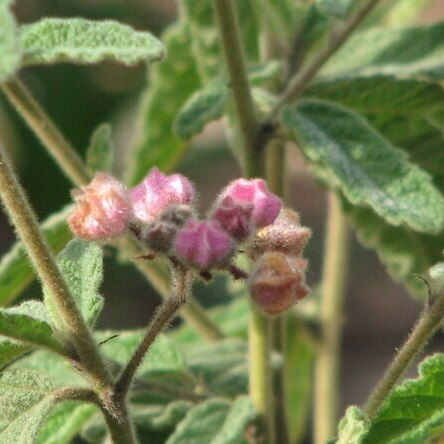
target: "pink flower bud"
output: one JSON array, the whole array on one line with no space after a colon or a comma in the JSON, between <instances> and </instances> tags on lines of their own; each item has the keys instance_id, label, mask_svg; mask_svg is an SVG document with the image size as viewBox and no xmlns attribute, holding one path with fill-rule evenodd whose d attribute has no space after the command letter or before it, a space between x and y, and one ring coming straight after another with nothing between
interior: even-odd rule
<instances>
[{"instance_id":1,"label":"pink flower bud","mask_svg":"<svg viewBox=\"0 0 444 444\"><path fill-rule=\"evenodd\" d=\"M262 255L255 265L249 279L250 292L253 300L261 310L270 315L276 315L281 313L293 305L298 300L303 298L308 294L308 290L304 282L304 278L306 265L306 261L300 257L296 258L288 257L281 253L273 252Z\"/></svg>"},{"instance_id":2,"label":"pink flower bud","mask_svg":"<svg viewBox=\"0 0 444 444\"><path fill-rule=\"evenodd\" d=\"M268 191L265 181L261 179L237 179L226 187L217 201L211 215L211 218L218 221L224 229L234 238L238 240L244 240L251 232L253 228L260 228L271 224L277 216L282 206L281 201L277 196Z\"/></svg>"},{"instance_id":3,"label":"pink flower bud","mask_svg":"<svg viewBox=\"0 0 444 444\"><path fill-rule=\"evenodd\" d=\"M191 182L185 177L179 174L165 175L156 168L152 168L143 181L138 185L130 190L130 195L134 214L136 218L145 223L152 223L169 205L176 204L191 204L195 195L194 188Z\"/></svg>"},{"instance_id":4,"label":"pink flower bud","mask_svg":"<svg viewBox=\"0 0 444 444\"><path fill-rule=\"evenodd\" d=\"M118 181L109 175L102 173L97 173L90 184L81 188L72 191L72 197L77 203L72 214L68 217L68 223L73 233L79 237L92 240L112 238L118 236L126 230L131 214L131 209L127 193L123 185Z\"/></svg>"},{"instance_id":5,"label":"pink flower bud","mask_svg":"<svg viewBox=\"0 0 444 444\"><path fill-rule=\"evenodd\" d=\"M255 237L248 248L247 254L254 260L261 255L268 251L278 251L290 256L296 256L301 255L306 244L311 236L311 229L300 225L299 215L294 211L287 209L282 209L274 222L258 231Z\"/></svg>"},{"instance_id":6,"label":"pink flower bud","mask_svg":"<svg viewBox=\"0 0 444 444\"><path fill-rule=\"evenodd\" d=\"M177 232L174 246L176 254L179 259L189 263L202 271L210 269L221 264L229 258L233 253L233 244L230 238L221 228L218 222L214 221L198 221L193 219L189 219L184 227Z\"/></svg>"}]
</instances>

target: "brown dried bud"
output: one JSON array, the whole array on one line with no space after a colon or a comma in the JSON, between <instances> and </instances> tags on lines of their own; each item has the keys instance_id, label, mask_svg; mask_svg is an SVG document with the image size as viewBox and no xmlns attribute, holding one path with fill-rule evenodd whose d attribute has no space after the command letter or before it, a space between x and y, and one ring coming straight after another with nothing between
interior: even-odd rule
<instances>
[{"instance_id":1,"label":"brown dried bud","mask_svg":"<svg viewBox=\"0 0 444 444\"><path fill-rule=\"evenodd\" d=\"M249 281L251 295L253 300L261 310L270 315L276 315L281 313L293 305L296 301L305 297L309 291L304 282L305 271L307 263L302 257L290 257L278 252L271 252L264 254L259 258L252 271Z\"/></svg>"},{"instance_id":2,"label":"brown dried bud","mask_svg":"<svg viewBox=\"0 0 444 444\"><path fill-rule=\"evenodd\" d=\"M300 256L311 235L311 229L300 225L299 215L294 211L287 209L282 209L274 222L270 225L265 227L258 231L255 237L247 250L247 254L254 260L256 260L265 253L274 251L282 253L289 256Z\"/></svg>"}]
</instances>

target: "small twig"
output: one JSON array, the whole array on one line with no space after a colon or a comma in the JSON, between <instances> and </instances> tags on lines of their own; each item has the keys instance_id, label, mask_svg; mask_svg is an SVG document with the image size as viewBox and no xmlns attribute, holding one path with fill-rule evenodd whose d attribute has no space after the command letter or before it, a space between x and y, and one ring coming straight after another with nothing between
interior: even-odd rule
<instances>
[{"instance_id":1,"label":"small twig","mask_svg":"<svg viewBox=\"0 0 444 444\"><path fill-rule=\"evenodd\" d=\"M114 392L116 399L125 398L130 388L136 372L143 360L150 347L157 337L176 314L180 307L186 303L186 298L191 282L189 271L180 266L173 269L173 287L171 296L164 301L149 324L144 337L121 374L115 386Z\"/></svg>"},{"instance_id":2,"label":"small twig","mask_svg":"<svg viewBox=\"0 0 444 444\"><path fill-rule=\"evenodd\" d=\"M399 379L410 365L416 356L428 342L439 327L444 317L444 295L441 295L435 299L430 307L424 309L417 323L401 348L396 355L367 401L364 408L364 413L369 417L374 416Z\"/></svg>"},{"instance_id":3,"label":"small twig","mask_svg":"<svg viewBox=\"0 0 444 444\"><path fill-rule=\"evenodd\" d=\"M98 344L99 347L116 338L120 336L119 334L116 334L102 341Z\"/></svg>"},{"instance_id":4,"label":"small twig","mask_svg":"<svg viewBox=\"0 0 444 444\"><path fill-rule=\"evenodd\" d=\"M290 80L287 87L278 100L266 118L264 122L272 122L275 120L279 110L285 105L298 98L305 88L311 81L318 72L330 58L347 40L350 35L365 18L373 8L377 4L379 0L366 0L352 15L334 35L325 49L318 54L311 62L304 67L294 76Z\"/></svg>"}]
</instances>

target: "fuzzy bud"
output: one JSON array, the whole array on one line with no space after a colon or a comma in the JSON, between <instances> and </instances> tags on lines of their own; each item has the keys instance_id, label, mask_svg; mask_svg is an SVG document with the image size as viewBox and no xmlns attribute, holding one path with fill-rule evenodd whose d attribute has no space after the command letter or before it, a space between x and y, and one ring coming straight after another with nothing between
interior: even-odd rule
<instances>
[{"instance_id":1,"label":"fuzzy bud","mask_svg":"<svg viewBox=\"0 0 444 444\"><path fill-rule=\"evenodd\" d=\"M126 230L131 214L131 209L128 195L123 185L118 181L109 175L102 173L97 173L90 184L81 188L72 191L72 197L77 203L72 214L68 217L68 223L73 233L79 237L90 240L107 239L118 236Z\"/></svg>"},{"instance_id":2,"label":"fuzzy bud","mask_svg":"<svg viewBox=\"0 0 444 444\"><path fill-rule=\"evenodd\" d=\"M192 210L190 206L186 205L170 205L161 215L158 219L145 227L142 232L141 238L148 246L153 251L161 253L166 253L171 249L178 230L183 227L185 223L192 215Z\"/></svg>"},{"instance_id":3,"label":"fuzzy bud","mask_svg":"<svg viewBox=\"0 0 444 444\"><path fill-rule=\"evenodd\" d=\"M282 205L281 200L267 189L265 181L261 179L237 179L227 186L223 191L216 203L211 214L211 218L218 221L226 232L235 239L240 241L246 239L254 229L263 227L272 223L278 215Z\"/></svg>"},{"instance_id":4,"label":"fuzzy bud","mask_svg":"<svg viewBox=\"0 0 444 444\"><path fill-rule=\"evenodd\" d=\"M300 225L299 215L294 211L287 209L282 209L274 222L270 225L259 230L250 245L247 252L250 257L254 260L266 252L275 251L291 256L297 256L301 255L306 244L311 236L311 229Z\"/></svg>"},{"instance_id":5,"label":"fuzzy bud","mask_svg":"<svg viewBox=\"0 0 444 444\"><path fill-rule=\"evenodd\" d=\"M151 223L171 205L191 205L196 193L192 184L185 176L179 174L165 175L156 168L152 168L143 181L138 185L130 190L130 195L135 218L144 223Z\"/></svg>"},{"instance_id":6,"label":"fuzzy bud","mask_svg":"<svg viewBox=\"0 0 444 444\"><path fill-rule=\"evenodd\" d=\"M175 255L181 260L188 263L202 271L205 271L222 264L232 255L234 250L232 241L228 235L222 230L218 222L214 221L198 221L193 219L189 219L183 228L178 231L174 244Z\"/></svg>"},{"instance_id":7,"label":"fuzzy bud","mask_svg":"<svg viewBox=\"0 0 444 444\"><path fill-rule=\"evenodd\" d=\"M300 257L289 257L277 252L263 254L256 263L249 280L250 291L253 300L260 309L267 314L272 315L280 314L286 310L299 300L305 297L308 293L308 289L305 285L304 280L306 265L306 261Z\"/></svg>"}]
</instances>

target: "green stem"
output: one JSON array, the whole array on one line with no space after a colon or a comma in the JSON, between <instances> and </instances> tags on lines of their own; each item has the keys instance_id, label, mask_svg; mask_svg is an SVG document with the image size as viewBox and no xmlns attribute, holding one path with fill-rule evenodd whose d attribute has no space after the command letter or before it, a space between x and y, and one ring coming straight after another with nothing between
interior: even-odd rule
<instances>
[{"instance_id":1,"label":"green stem","mask_svg":"<svg viewBox=\"0 0 444 444\"><path fill-rule=\"evenodd\" d=\"M213 0L215 15L221 43L222 50L230 79L230 84L232 91L232 97L235 105L236 117L240 127L240 133L243 147L245 172L248 177L255 177L261 175L261 163L257 152L258 132L258 126L254 104L246 70L244 53L241 44L239 26L232 0Z\"/></svg>"},{"instance_id":2,"label":"green stem","mask_svg":"<svg viewBox=\"0 0 444 444\"><path fill-rule=\"evenodd\" d=\"M111 384L111 377L91 334L77 307L57 266L50 250L40 230L37 219L28 201L26 196L5 156L4 149L0 146L0 196L15 228L25 247L33 265L43 285L47 288L49 297L54 307L61 318L64 330L62 333L68 342L73 344L83 366L99 387L103 388Z\"/></svg>"},{"instance_id":3,"label":"green stem","mask_svg":"<svg viewBox=\"0 0 444 444\"><path fill-rule=\"evenodd\" d=\"M122 404L118 406L114 406L112 414L104 405L100 408L107 424L110 435L104 444L136 444L139 442L125 402L122 402Z\"/></svg>"},{"instance_id":4,"label":"green stem","mask_svg":"<svg viewBox=\"0 0 444 444\"><path fill-rule=\"evenodd\" d=\"M81 158L72 146L58 129L27 88L18 78L1 84L1 88L10 102L24 119L37 137L60 166L62 170L71 181L78 186L85 185L91 180Z\"/></svg>"},{"instance_id":5,"label":"green stem","mask_svg":"<svg viewBox=\"0 0 444 444\"><path fill-rule=\"evenodd\" d=\"M287 417L286 395L285 394L287 384L286 377L286 364L285 353L287 341L287 324L288 318L286 312L277 318L270 320L271 324L271 332L274 337L271 341L276 351L282 355L283 359L283 363L279 370L275 374L273 386L275 391L274 395L275 401L275 438L277 444L289 444L289 431ZM265 149L266 177L269 189L275 194L284 198L285 172L285 144L283 140L274 138L270 140Z\"/></svg>"},{"instance_id":6,"label":"green stem","mask_svg":"<svg viewBox=\"0 0 444 444\"><path fill-rule=\"evenodd\" d=\"M90 177L86 167L77 153L36 100L28 89L20 80L15 80L1 84L1 88L11 103L33 131L45 147L51 154L67 177L78 187L89 183ZM130 236L126 236L122 242L123 249L128 257L134 262L136 266L154 287L163 297L167 297L169 293L168 275L162 272L161 267L136 259L145 253ZM215 323L211 321L203 307L190 295L187 307L183 309L181 316L188 322L201 334L210 341L220 339L224 336Z\"/></svg>"},{"instance_id":7,"label":"green stem","mask_svg":"<svg viewBox=\"0 0 444 444\"><path fill-rule=\"evenodd\" d=\"M425 308L414 328L397 354L391 363L380 381L370 396L364 408L364 412L370 417L377 413L379 408L387 396L391 391L399 379L412 362L416 355L420 352L440 326L444 316L444 295L440 295L430 306Z\"/></svg>"},{"instance_id":8,"label":"green stem","mask_svg":"<svg viewBox=\"0 0 444 444\"><path fill-rule=\"evenodd\" d=\"M246 71L244 54L242 49L238 22L232 0L213 0L215 14L222 50L229 75L236 115L239 124L244 158L244 170L247 177L255 177L263 174L263 161L258 138L259 132L252 95ZM252 305L250 315L249 337L250 377L250 396L259 418L258 423L261 427L260 433L269 444L274 443L274 413L272 399L270 363L270 322Z\"/></svg>"},{"instance_id":9,"label":"green stem","mask_svg":"<svg viewBox=\"0 0 444 444\"><path fill-rule=\"evenodd\" d=\"M306 65L291 78L285 91L282 93L277 102L270 112L266 120L268 122L274 121L279 110L285 105L296 100L318 72L330 58L347 40L352 33L367 16L379 0L366 0L350 17L342 26L338 31L334 33L326 48L317 55L310 63Z\"/></svg>"},{"instance_id":10,"label":"green stem","mask_svg":"<svg viewBox=\"0 0 444 444\"><path fill-rule=\"evenodd\" d=\"M136 372L153 342L178 311L180 307L186 303L187 296L191 283L191 273L179 266L173 269L172 286L173 286L171 296L164 300L162 304L147 327L144 337L124 369L115 386L115 395L118 399L126 397L130 388Z\"/></svg>"},{"instance_id":11,"label":"green stem","mask_svg":"<svg viewBox=\"0 0 444 444\"><path fill-rule=\"evenodd\" d=\"M339 197L331 190L328 197L328 217L327 221L321 294L320 320L321 324L322 340L316 360L314 382L314 444L323 444L335 434L338 411L339 365L341 342L341 334L344 290L346 278L348 249L348 241L346 221L341 208Z\"/></svg>"},{"instance_id":12,"label":"green stem","mask_svg":"<svg viewBox=\"0 0 444 444\"><path fill-rule=\"evenodd\" d=\"M269 444L275 443L274 410L273 404L272 381L270 362L271 340L271 323L253 304L250 311L249 334L249 391L252 402L258 415L258 423L259 429L257 434L259 441Z\"/></svg>"}]
</instances>

